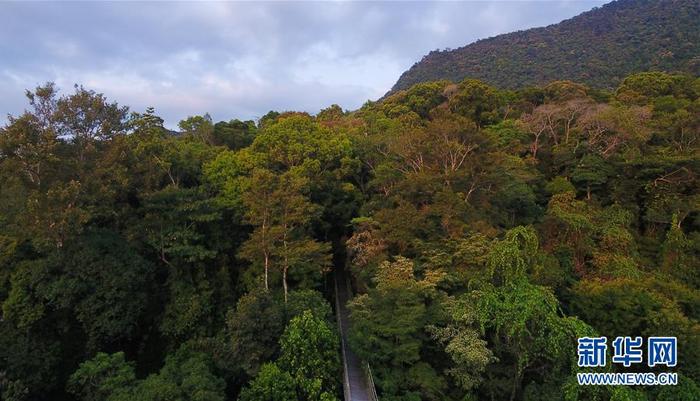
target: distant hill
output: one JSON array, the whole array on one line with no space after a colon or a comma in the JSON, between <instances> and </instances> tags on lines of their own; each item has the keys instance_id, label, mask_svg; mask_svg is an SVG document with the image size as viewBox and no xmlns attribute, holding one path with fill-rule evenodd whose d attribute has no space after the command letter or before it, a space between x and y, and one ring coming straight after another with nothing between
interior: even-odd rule
<instances>
[{"instance_id":1,"label":"distant hill","mask_svg":"<svg viewBox=\"0 0 700 401\"><path fill-rule=\"evenodd\" d=\"M600 88L615 87L627 74L649 70L659 70L700 74L700 0L618 0L554 25L506 34L478 41L458 49L431 52L401 75L391 92L408 88L416 83L444 79L460 81L466 78L476 78L502 88L515 88L557 80L572 80Z\"/></svg>"}]
</instances>

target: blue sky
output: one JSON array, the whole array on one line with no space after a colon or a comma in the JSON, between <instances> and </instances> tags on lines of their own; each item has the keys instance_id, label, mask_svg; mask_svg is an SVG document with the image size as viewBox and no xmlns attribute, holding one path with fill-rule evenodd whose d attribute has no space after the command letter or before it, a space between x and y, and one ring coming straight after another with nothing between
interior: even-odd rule
<instances>
[{"instance_id":1,"label":"blue sky","mask_svg":"<svg viewBox=\"0 0 700 401\"><path fill-rule=\"evenodd\" d=\"M313 113L335 102L346 109L355 109L367 100L380 98L395 82L401 73L431 50L460 47L476 40L511 31L552 24L601 5L607 1L542 0L534 1L390 2L52 2L0 2L0 115L19 114L26 106L23 90L51 80L67 92L77 82L137 111L153 106L171 128L187 116L209 112L215 120L254 119L271 110L301 110Z\"/></svg>"}]
</instances>

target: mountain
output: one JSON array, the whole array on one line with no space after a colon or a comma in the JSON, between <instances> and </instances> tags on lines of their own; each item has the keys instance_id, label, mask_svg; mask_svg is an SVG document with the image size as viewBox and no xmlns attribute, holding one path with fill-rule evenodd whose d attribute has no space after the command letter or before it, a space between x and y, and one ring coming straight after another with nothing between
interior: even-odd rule
<instances>
[{"instance_id":1,"label":"mountain","mask_svg":"<svg viewBox=\"0 0 700 401\"><path fill-rule=\"evenodd\" d=\"M506 34L478 41L457 49L431 52L401 75L391 92L408 88L416 83L445 79L457 82L467 78L476 78L502 88L515 88L557 80L572 80L600 88L613 88L629 73L650 70L685 72L700 75L700 0L618 0L554 25Z\"/></svg>"}]
</instances>

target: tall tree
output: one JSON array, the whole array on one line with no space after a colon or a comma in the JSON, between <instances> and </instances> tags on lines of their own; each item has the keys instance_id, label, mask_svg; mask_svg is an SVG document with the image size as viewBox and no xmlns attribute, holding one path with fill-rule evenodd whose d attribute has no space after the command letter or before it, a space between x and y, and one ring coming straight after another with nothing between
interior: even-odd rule
<instances>
[{"instance_id":1,"label":"tall tree","mask_svg":"<svg viewBox=\"0 0 700 401\"><path fill-rule=\"evenodd\" d=\"M309 234L311 220L319 213L319 208L312 204L304 194L308 187L308 179L292 171L278 175L266 170L255 170L247 187L251 189L243 196L243 202L247 207L246 220L255 227L250 239L241 247L241 256L257 264L263 264L265 289L269 289L269 273L274 268L281 273L285 299L287 300L289 291L288 278L290 270L300 269L307 273L324 271L329 263L329 246L312 239Z\"/></svg>"}]
</instances>

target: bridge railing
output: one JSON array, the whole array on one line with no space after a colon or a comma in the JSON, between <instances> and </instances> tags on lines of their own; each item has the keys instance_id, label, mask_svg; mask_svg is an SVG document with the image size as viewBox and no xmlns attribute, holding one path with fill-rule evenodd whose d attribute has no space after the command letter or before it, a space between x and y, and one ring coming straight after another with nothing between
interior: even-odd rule
<instances>
[{"instance_id":1,"label":"bridge railing","mask_svg":"<svg viewBox=\"0 0 700 401\"><path fill-rule=\"evenodd\" d=\"M345 340L343 334L343 328L340 313L341 315L341 307L338 294L338 288L337 277L334 277L335 296L336 312L337 323L339 331L341 343L341 348L343 367L343 390L344 400L349 400L350 394L348 375L347 359L346 354L346 347Z\"/></svg>"},{"instance_id":2,"label":"bridge railing","mask_svg":"<svg viewBox=\"0 0 700 401\"><path fill-rule=\"evenodd\" d=\"M370 401L378 401L378 396L376 390L376 386L373 379L373 375L369 363L365 363L365 371L367 379L368 388L371 399Z\"/></svg>"}]
</instances>

